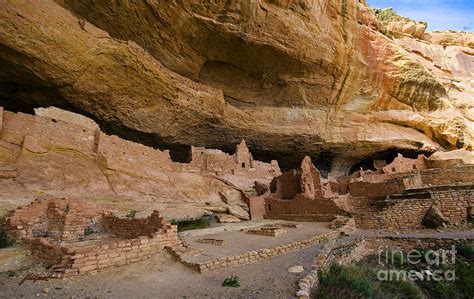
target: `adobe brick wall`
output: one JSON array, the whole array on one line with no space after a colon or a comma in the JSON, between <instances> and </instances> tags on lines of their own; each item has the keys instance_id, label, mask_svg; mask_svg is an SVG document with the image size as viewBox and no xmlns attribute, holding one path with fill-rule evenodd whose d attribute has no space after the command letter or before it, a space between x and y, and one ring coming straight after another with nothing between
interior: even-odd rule
<instances>
[{"instance_id":1,"label":"adobe brick wall","mask_svg":"<svg viewBox=\"0 0 474 299\"><path fill-rule=\"evenodd\" d=\"M357 227L367 229L379 229L384 228L393 229L416 228L422 227L422 221L427 211L432 205L436 205L443 214L450 221L450 225L457 226L467 221L468 217L468 213L467 209L474 206L474 187L472 186L453 186L448 190L431 190L431 198L425 199L406 199L390 200L386 201L386 206L379 210L372 211L368 210L363 210L355 214L355 218Z\"/></svg>"}]
</instances>

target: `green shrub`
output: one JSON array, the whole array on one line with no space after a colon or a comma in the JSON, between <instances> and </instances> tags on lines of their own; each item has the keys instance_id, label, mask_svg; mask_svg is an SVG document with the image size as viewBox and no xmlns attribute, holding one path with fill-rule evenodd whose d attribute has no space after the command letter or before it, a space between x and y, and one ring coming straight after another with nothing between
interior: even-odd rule
<instances>
[{"instance_id":1,"label":"green shrub","mask_svg":"<svg viewBox=\"0 0 474 299\"><path fill-rule=\"evenodd\" d=\"M474 247L470 246L466 244L463 244L456 246L456 249L458 254L467 258L469 258L474 257Z\"/></svg>"},{"instance_id":2,"label":"green shrub","mask_svg":"<svg viewBox=\"0 0 474 299\"><path fill-rule=\"evenodd\" d=\"M196 219L188 218L187 218L179 220L173 219L171 222L171 224L179 226L178 227L178 232L189 230L206 228L209 226L210 220L208 217L201 217Z\"/></svg>"},{"instance_id":3,"label":"green shrub","mask_svg":"<svg viewBox=\"0 0 474 299\"><path fill-rule=\"evenodd\" d=\"M377 292L379 295L376 297L381 298L385 298L382 294L392 294L392 298L401 298L420 299L424 298L424 297L420 289L413 283L409 281L397 280L392 281L382 282L379 284L379 288Z\"/></svg>"},{"instance_id":4,"label":"green shrub","mask_svg":"<svg viewBox=\"0 0 474 299\"><path fill-rule=\"evenodd\" d=\"M378 281L376 273L377 269L369 265L357 266L342 266L334 264L326 271L319 272L320 281L320 285L314 297L315 298L389 298L410 298L419 299L423 298L423 294L412 282L406 281Z\"/></svg>"},{"instance_id":5,"label":"green shrub","mask_svg":"<svg viewBox=\"0 0 474 299\"><path fill-rule=\"evenodd\" d=\"M222 285L227 287L231 287L236 288L240 287L239 277L234 274L232 274L231 277L225 279Z\"/></svg>"},{"instance_id":6,"label":"green shrub","mask_svg":"<svg viewBox=\"0 0 474 299\"><path fill-rule=\"evenodd\" d=\"M137 213L137 212L136 210L133 210L129 211L126 215L126 217L131 219L135 218L135 217Z\"/></svg>"},{"instance_id":7,"label":"green shrub","mask_svg":"<svg viewBox=\"0 0 474 299\"><path fill-rule=\"evenodd\" d=\"M404 258L403 253L396 251L394 252L393 252L391 257L391 261L394 266L400 267L402 266L404 262Z\"/></svg>"},{"instance_id":8,"label":"green shrub","mask_svg":"<svg viewBox=\"0 0 474 299\"><path fill-rule=\"evenodd\" d=\"M17 277L20 275L14 270L8 270L6 273L7 277L11 278L12 277Z\"/></svg>"},{"instance_id":9,"label":"green shrub","mask_svg":"<svg viewBox=\"0 0 474 299\"><path fill-rule=\"evenodd\" d=\"M90 235L94 233L93 229L89 227L86 227L84 230L84 235L86 236Z\"/></svg>"},{"instance_id":10,"label":"green shrub","mask_svg":"<svg viewBox=\"0 0 474 299\"><path fill-rule=\"evenodd\" d=\"M455 270L456 276L456 280L455 284L458 290L459 290L464 294L465 298L472 298L474 291L474 263L465 263L461 262L456 264Z\"/></svg>"},{"instance_id":11,"label":"green shrub","mask_svg":"<svg viewBox=\"0 0 474 299\"><path fill-rule=\"evenodd\" d=\"M1 229L0 230L0 248L5 248L12 245L12 244L9 239L7 235L5 230Z\"/></svg>"},{"instance_id":12,"label":"green shrub","mask_svg":"<svg viewBox=\"0 0 474 299\"><path fill-rule=\"evenodd\" d=\"M323 236L319 238L319 243L325 243L329 242L329 237L327 236Z\"/></svg>"},{"instance_id":13,"label":"green shrub","mask_svg":"<svg viewBox=\"0 0 474 299\"><path fill-rule=\"evenodd\" d=\"M369 276L361 269L353 267L343 267L337 264L332 264L329 270L320 272L320 284L316 298L332 298L340 294L352 294L356 297L365 298L372 297L374 292L372 283Z\"/></svg>"}]
</instances>

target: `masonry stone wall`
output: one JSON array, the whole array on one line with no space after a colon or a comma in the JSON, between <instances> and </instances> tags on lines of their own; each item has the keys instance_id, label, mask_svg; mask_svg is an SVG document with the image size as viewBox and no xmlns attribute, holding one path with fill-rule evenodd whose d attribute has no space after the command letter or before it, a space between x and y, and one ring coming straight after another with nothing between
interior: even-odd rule
<instances>
[{"instance_id":1,"label":"masonry stone wall","mask_svg":"<svg viewBox=\"0 0 474 299\"><path fill-rule=\"evenodd\" d=\"M270 191L276 194L276 196L285 199L289 199L300 193L301 193L300 173L295 170L285 172L278 177L275 177L272 181L270 185Z\"/></svg>"},{"instance_id":2,"label":"masonry stone wall","mask_svg":"<svg viewBox=\"0 0 474 299\"><path fill-rule=\"evenodd\" d=\"M312 219L312 221L329 221L334 219L335 215L343 215L348 214L336 204L334 200L327 198L310 199L301 194L299 194L289 200L281 199L273 197L267 197L265 200L265 218L270 219L281 219L297 221L306 221Z\"/></svg>"},{"instance_id":3,"label":"masonry stone wall","mask_svg":"<svg viewBox=\"0 0 474 299\"><path fill-rule=\"evenodd\" d=\"M388 200L384 202L385 206L380 207L376 210L363 210L355 215L355 219L358 227L366 229L378 229L383 228L394 229L421 228L423 219L429 208L433 205L437 206L444 216L449 219L451 225L456 226L465 223L468 219L468 208L474 206L474 187L472 186L454 186L447 190L434 190L430 191L430 198L419 199L415 198Z\"/></svg>"},{"instance_id":4,"label":"masonry stone wall","mask_svg":"<svg viewBox=\"0 0 474 299\"><path fill-rule=\"evenodd\" d=\"M249 198L249 206L250 216L251 220L259 220L264 219L265 213L266 215L265 206L265 197L268 196L264 194L262 195L257 197L253 197Z\"/></svg>"},{"instance_id":5,"label":"masonry stone wall","mask_svg":"<svg viewBox=\"0 0 474 299\"><path fill-rule=\"evenodd\" d=\"M29 243L32 238L41 237L47 237L56 240L75 241L84 236L84 230L90 222L98 217L102 211L91 203L79 200L48 198L50 199L37 200L24 207L14 210L8 215L6 227L10 237L20 243Z\"/></svg>"},{"instance_id":6,"label":"masonry stone wall","mask_svg":"<svg viewBox=\"0 0 474 299\"><path fill-rule=\"evenodd\" d=\"M154 211L149 217L143 219L125 218L120 218L111 214L104 215L101 222L103 230L103 232L109 233L115 236L123 238L135 238L139 236L151 236L160 229L163 228L164 219L159 213L158 211ZM172 227L168 225L168 230Z\"/></svg>"},{"instance_id":7,"label":"masonry stone wall","mask_svg":"<svg viewBox=\"0 0 474 299\"><path fill-rule=\"evenodd\" d=\"M42 117L63 121L68 123L77 125L79 126L88 128L92 130L98 130L99 126L91 119L82 115L64 110L54 107L49 107L45 108L34 108L35 115Z\"/></svg>"},{"instance_id":8,"label":"masonry stone wall","mask_svg":"<svg viewBox=\"0 0 474 299\"><path fill-rule=\"evenodd\" d=\"M172 170L172 162L168 151L162 151L136 143L122 139L116 136L110 136L103 133L99 133L98 154L105 159L107 169L108 168L118 170L125 172L135 172L145 174L154 174L158 170Z\"/></svg>"},{"instance_id":9,"label":"masonry stone wall","mask_svg":"<svg viewBox=\"0 0 474 299\"><path fill-rule=\"evenodd\" d=\"M90 273L94 273L105 268L122 266L133 263L146 260L150 258L156 253L162 251L169 246L175 246L179 241L177 234L176 228L174 225L173 228L154 233L152 237L142 236L136 238L123 240L117 239L108 240L103 242L88 244L61 244L46 238L37 238L33 240L31 249L34 257L51 264L54 272L61 277L68 277L76 275L82 275Z\"/></svg>"},{"instance_id":10,"label":"masonry stone wall","mask_svg":"<svg viewBox=\"0 0 474 299\"><path fill-rule=\"evenodd\" d=\"M52 148L60 149L73 149L88 154L92 154L94 150L95 131L84 127L62 121L20 113L14 113L6 111L4 113L2 141L26 147L26 149L30 149L33 151L46 151ZM30 136L27 140L27 144L24 144L25 136Z\"/></svg>"},{"instance_id":11,"label":"masonry stone wall","mask_svg":"<svg viewBox=\"0 0 474 299\"><path fill-rule=\"evenodd\" d=\"M387 181L377 183L373 183L362 181L353 182L349 183L349 193L353 196L365 196L369 197L374 196L382 196L400 192L404 191L406 189L404 184L402 180L393 180Z\"/></svg>"},{"instance_id":12,"label":"masonry stone wall","mask_svg":"<svg viewBox=\"0 0 474 299\"><path fill-rule=\"evenodd\" d=\"M211 173L219 175L224 174L228 174L245 175L255 177L272 177L281 173L277 161L273 160L269 163L253 160L252 156L244 140L237 146L234 154L230 155L219 150L213 149L207 149L203 147L192 147L191 152L191 161L189 166L198 169L202 172L207 173Z\"/></svg>"},{"instance_id":13,"label":"masonry stone wall","mask_svg":"<svg viewBox=\"0 0 474 299\"><path fill-rule=\"evenodd\" d=\"M458 167L446 168L437 168L424 170L420 172L422 181L424 185L445 185L457 183L470 183L474 182L474 165L463 165Z\"/></svg>"},{"instance_id":14,"label":"masonry stone wall","mask_svg":"<svg viewBox=\"0 0 474 299\"><path fill-rule=\"evenodd\" d=\"M44 261L52 265L54 272L64 277L94 272L107 267L124 265L148 259L155 253L162 250L167 246L174 246L179 243L176 225L172 225L161 216L158 211L154 211L148 218L121 219L111 214L103 214L102 210L87 202L79 200L59 199L36 200L27 206L11 211L6 220L7 233L14 240L30 247L33 257ZM85 231L86 227L93 230L88 236ZM98 223L100 227L99 232L92 229L97 227Z\"/></svg>"},{"instance_id":15,"label":"masonry stone wall","mask_svg":"<svg viewBox=\"0 0 474 299\"><path fill-rule=\"evenodd\" d=\"M394 160L393 162L381 168L384 173L398 173L409 172L415 170L422 170L428 168L428 164L427 159L424 155L419 155L416 159L404 158L400 153Z\"/></svg>"},{"instance_id":16,"label":"masonry stone wall","mask_svg":"<svg viewBox=\"0 0 474 299\"><path fill-rule=\"evenodd\" d=\"M352 232L355 228L354 222L352 218L344 220L342 226L330 232L314 236L308 239L292 242L274 247L258 249L250 252L246 252L235 256L222 257L208 261L194 262L187 261L184 257L179 257L175 252L171 246L171 253L176 255L180 260L184 264L191 268L195 269L201 273L204 273L220 269L241 265L250 264L265 259L274 257L283 254L300 250L316 244L324 244L333 240L344 234Z\"/></svg>"}]
</instances>

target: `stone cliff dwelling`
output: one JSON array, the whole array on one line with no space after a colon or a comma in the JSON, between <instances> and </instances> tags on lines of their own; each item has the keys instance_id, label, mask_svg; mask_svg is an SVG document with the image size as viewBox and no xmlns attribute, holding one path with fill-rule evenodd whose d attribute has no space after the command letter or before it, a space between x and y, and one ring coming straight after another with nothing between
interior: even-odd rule
<instances>
[{"instance_id":1,"label":"stone cliff dwelling","mask_svg":"<svg viewBox=\"0 0 474 299\"><path fill-rule=\"evenodd\" d=\"M22 179L23 171L21 161L31 155L43 155L74 152L91 157L99 167L116 171L140 173L151 178L159 173L190 173L213 177L233 186L242 194L247 210L229 205L229 212L244 213L243 219L268 219L311 222L337 222L340 217L353 217L358 228L371 229L399 229L447 226L463 226L473 220L474 192L474 166L472 153L462 150L445 153L439 152L428 157L421 155L414 159L404 157L400 154L390 163L380 160L374 160L373 170L360 170L338 179L324 179L309 157L305 157L298 169L281 172L276 161L266 163L254 160L244 140L237 145L233 156L219 150L191 147L191 159L189 163L172 162L169 152L151 148L102 133L97 125L88 118L55 108L37 109L36 116L5 111L0 107L1 127L2 178L12 180ZM182 243L176 233L176 227L170 225L156 210L146 219L122 219L105 212L87 200L77 199L55 199L51 197L37 200L24 207L12 211L6 220L9 235L20 244L28 245L36 258L50 262L57 273L66 277L143 260L168 247L181 258L197 251ZM295 225L290 223L285 225L271 225L248 230L252 235L279 236ZM433 217L443 219L438 223L427 225ZM251 185L251 189L240 188L235 185Z\"/></svg>"},{"instance_id":2,"label":"stone cliff dwelling","mask_svg":"<svg viewBox=\"0 0 474 299\"><path fill-rule=\"evenodd\" d=\"M34 1L3 0L0 16L0 298L300 298L472 298L474 271L474 35L468 27L460 31L430 31L437 26L398 15L399 6L408 6L411 10L452 12L453 1L397 1L391 9L370 7L376 0L334 0L136 1L86 0ZM456 271L455 281L383 281L376 275L387 268L436 274L436 270ZM445 253L456 246L456 263L436 268L425 259L416 265L402 263L408 249L426 254L435 249ZM374 257L380 247L401 250L397 263L383 265ZM473 15L472 5L457 0L461 15Z\"/></svg>"},{"instance_id":3,"label":"stone cliff dwelling","mask_svg":"<svg viewBox=\"0 0 474 299\"><path fill-rule=\"evenodd\" d=\"M149 259L152 255L168 246L173 246L179 243L176 228L163 218L158 211L154 211L149 217L142 219L135 219L119 218L109 213L102 211L89 202L66 199L46 199L33 202L27 206L12 211L8 217L5 225L8 233L17 243L30 247L34 257L50 263L55 274L64 277L86 274L110 267L124 265Z\"/></svg>"}]
</instances>

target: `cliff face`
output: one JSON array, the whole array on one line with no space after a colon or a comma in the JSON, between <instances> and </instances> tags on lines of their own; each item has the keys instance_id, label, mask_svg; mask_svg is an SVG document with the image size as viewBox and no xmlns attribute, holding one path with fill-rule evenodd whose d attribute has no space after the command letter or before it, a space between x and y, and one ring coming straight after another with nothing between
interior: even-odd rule
<instances>
[{"instance_id":1,"label":"cliff face","mask_svg":"<svg viewBox=\"0 0 474 299\"><path fill-rule=\"evenodd\" d=\"M16 110L43 105L54 105L91 115L104 127L121 129L119 133L162 146L191 145L227 149L245 137L256 158L276 158L290 166L307 154L325 162L325 167L335 175L345 173L359 160L392 150L425 151L461 148L472 149L474 132L473 70L474 66L472 35L446 32L426 34L421 26L396 25L378 20L375 13L361 0L328 0L153 1L98 1L74 0L26 2L5 0L0 14L0 66L0 100L7 109Z\"/></svg>"}]
</instances>

